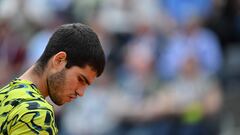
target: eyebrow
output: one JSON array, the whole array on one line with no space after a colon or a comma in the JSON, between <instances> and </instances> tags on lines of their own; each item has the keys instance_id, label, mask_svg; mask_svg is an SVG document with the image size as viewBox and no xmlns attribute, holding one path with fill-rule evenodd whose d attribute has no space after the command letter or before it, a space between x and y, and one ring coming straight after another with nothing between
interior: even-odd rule
<instances>
[{"instance_id":1,"label":"eyebrow","mask_svg":"<svg viewBox=\"0 0 240 135\"><path fill-rule=\"evenodd\" d=\"M88 84L86 85L90 85L89 81L84 75L80 74L80 77Z\"/></svg>"}]
</instances>

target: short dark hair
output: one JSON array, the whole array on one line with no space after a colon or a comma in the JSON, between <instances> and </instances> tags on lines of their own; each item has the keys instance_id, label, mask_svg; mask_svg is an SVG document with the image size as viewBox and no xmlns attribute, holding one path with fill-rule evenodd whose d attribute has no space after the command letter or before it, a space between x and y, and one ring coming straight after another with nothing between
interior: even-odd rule
<instances>
[{"instance_id":1,"label":"short dark hair","mask_svg":"<svg viewBox=\"0 0 240 135\"><path fill-rule=\"evenodd\" d=\"M69 67L76 66L83 67L87 65L88 65L97 73L97 77L101 75L104 69L105 65L105 55L100 42L97 35L89 26L79 23L74 23L72 24L68 24L62 25L59 27L57 29L53 34L50 39L43 53L36 63L38 69L44 70L45 67L50 58L54 55L61 51L62 51L66 52L67 56L66 60L67 60L66 68L71 68Z\"/></svg>"}]
</instances>

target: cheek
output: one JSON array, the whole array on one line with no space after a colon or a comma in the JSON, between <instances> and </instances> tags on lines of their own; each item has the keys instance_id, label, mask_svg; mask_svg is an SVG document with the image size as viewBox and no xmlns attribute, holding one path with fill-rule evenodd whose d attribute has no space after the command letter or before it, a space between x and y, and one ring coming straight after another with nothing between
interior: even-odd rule
<instances>
[{"instance_id":1,"label":"cheek","mask_svg":"<svg viewBox=\"0 0 240 135\"><path fill-rule=\"evenodd\" d=\"M72 79L66 80L64 85L61 87L64 88L65 93L71 93L72 95L73 91L75 94L75 90L77 90L79 84L77 80Z\"/></svg>"}]
</instances>

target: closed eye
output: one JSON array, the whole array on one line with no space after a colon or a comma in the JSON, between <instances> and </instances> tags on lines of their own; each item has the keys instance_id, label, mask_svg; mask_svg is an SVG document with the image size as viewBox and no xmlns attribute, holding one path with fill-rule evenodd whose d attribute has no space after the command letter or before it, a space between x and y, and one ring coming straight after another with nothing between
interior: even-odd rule
<instances>
[{"instance_id":1,"label":"closed eye","mask_svg":"<svg viewBox=\"0 0 240 135\"><path fill-rule=\"evenodd\" d=\"M85 85L90 85L89 82L85 76L81 75L79 76L78 77L78 81L84 84Z\"/></svg>"},{"instance_id":2,"label":"closed eye","mask_svg":"<svg viewBox=\"0 0 240 135\"><path fill-rule=\"evenodd\" d=\"M86 83L82 77L78 76L78 81L81 83L86 84Z\"/></svg>"}]
</instances>

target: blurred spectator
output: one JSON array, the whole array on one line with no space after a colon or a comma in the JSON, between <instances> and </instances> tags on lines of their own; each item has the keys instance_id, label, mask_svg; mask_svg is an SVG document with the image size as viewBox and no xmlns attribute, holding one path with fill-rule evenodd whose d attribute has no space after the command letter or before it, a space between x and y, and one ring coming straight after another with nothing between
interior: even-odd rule
<instances>
[{"instance_id":1,"label":"blurred spectator","mask_svg":"<svg viewBox=\"0 0 240 135\"><path fill-rule=\"evenodd\" d=\"M17 32L13 30L7 22L7 21L1 21L0 24L0 66L1 64L0 69L1 74L0 79L0 85L4 85L7 81L11 80L12 78L13 77L19 73L23 63L25 59L25 42Z\"/></svg>"},{"instance_id":2,"label":"blurred spectator","mask_svg":"<svg viewBox=\"0 0 240 135\"><path fill-rule=\"evenodd\" d=\"M136 98L138 94L140 99L144 97L149 88L153 89L158 82L155 77L154 72L154 64L156 54L157 44L157 38L155 34L149 26L145 24L141 24L136 31L134 36L126 45L124 49L123 47L123 61L124 59L122 66L118 68L118 76L117 80L119 85L123 88L124 92L128 93ZM155 85L151 85L151 84L155 84Z\"/></svg>"},{"instance_id":3,"label":"blurred spectator","mask_svg":"<svg viewBox=\"0 0 240 135\"><path fill-rule=\"evenodd\" d=\"M211 15L213 8L213 0L193 0L189 1L183 0L162 0L163 5L168 12L171 17L175 20L178 25L184 25L190 21L191 21L192 16L198 16L202 18L206 19Z\"/></svg>"},{"instance_id":4,"label":"blurred spectator","mask_svg":"<svg viewBox=\"0 0 240 135\"><path fill-rule=\"evenodd\" d=\"M135 135L144 129L149 131L147 135L154 135L158 133L162 133L164 135L219 135L219 130L216 121L214 122L215 127L213 128L211 124L213 123L213 118L215 118L220 111L222 104L222 91L216 79L210 78L200 71L198 67L198 61L194 57L190 57L185 60L181 68L181 71L178 76L174 81L170 82L161 90L149 97L141 108L135 110L136 114L134 115L135 119L141 121L145 121L146 123L132 130L133 135Z\"/></svg>"},{"instance_id":5,"label":"blurred spectator","mask_svg":"<svg viewBox=\"0 0 240 135\"><path fill-rule=\"evenodd\" d=\"M211 75L216 75L219 71L221 67L222 61L222 54L220 45L218 39L214 33L210 30L201 26L201 19L197 16L192 16L191 20L185 24L185 26L177 30L171 34L168 40L163 52L158 60L157 66L157 70L161 78L165 80L171 79L175 78L181 67L186 58L192 55L197 58L199 62L200 70L205 73Z\"/></svg>"},{"instance_id":6,"label":"blurred spectator","mask_svg":"<svg viewBox=\"0 0 240 135\"><path fill-rule=\"evenodd\" d=\"M112 104L112 110L115 115L121 119L119 125L111 132L109 134L121 135L125 135L129 133L138 123L137 121L129 121L127 117L131 116L132 112L130 108L134 107L139 106L143 103L144 99L154 91L158 89L159 83L156 77L158 77L154 73L154 64L156 52L156 36L152 30L148 26L144 25L139 25L138 29L135 35L128 43L123 50L123 55L124 59L122 67L118 67L117 81L120 91L119 90L120 96L115 98L115 104Z\"/></svg>"}]
</instances>

